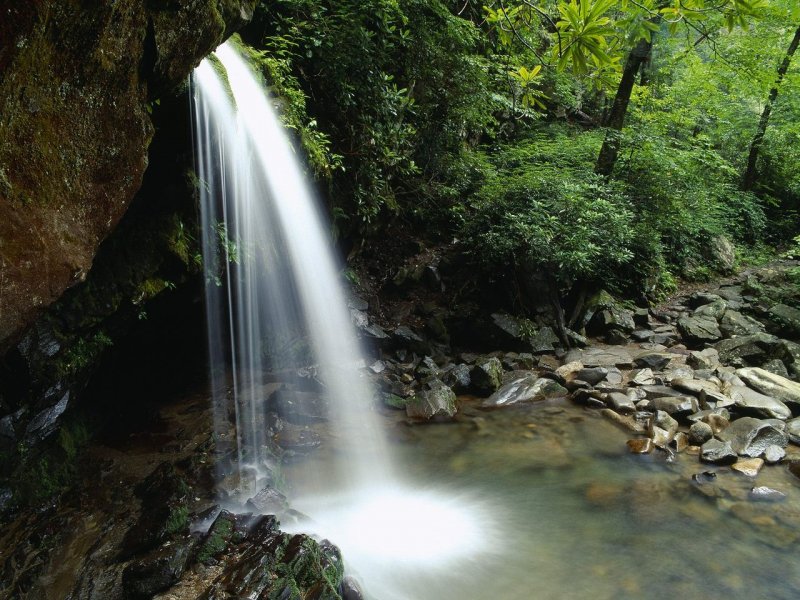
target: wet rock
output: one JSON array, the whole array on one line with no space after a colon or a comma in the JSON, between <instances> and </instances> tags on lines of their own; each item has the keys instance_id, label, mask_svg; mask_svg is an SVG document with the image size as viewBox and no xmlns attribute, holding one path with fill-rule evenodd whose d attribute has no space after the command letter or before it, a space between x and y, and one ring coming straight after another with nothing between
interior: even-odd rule
<instances>
[{"instance_id":1,"label":"wet rock","mask_svg":"<svg viewBox=\"0 0 800 600\"><path fill-rule=\"evenodd\" d=\"M584 381L594 386L604 380L608 374L608 369L601 367L594 367L590 368L582 368L574 375L578 379Z\"/></svg>"},{"instance_id":2,"label":"wet rock","mask_svg":"<svg viewBox=\"0 0 800 600\"><path fill-rule=\"evenodd\" d=\"M268 486L260 491L246 502L245 508L259 514L277 514L288 508L288 503L286 497L279 491Z\"/></svg>"},{"instance_id":3,"label":"wet rock","mask_svg":"<svg viewBox=\"0 0 800 600\"><path fill-rule=\"evenodd\" d=\"M31 444L45 439L55 432L58 425L59 420L66 410L68 406L70 398L70 394L68 390L56 404L43 410L33 417L26 428L25 437L27 442Z\"/></svg>"},{"instance_id":4,"label":"wet rock","mask_svg":"<svg viewBox=\"0 0 800 600\"><path fill-rule=\"evenodd\" d=\"M728 310L721 319L719 325L721 331L724 337L729 338L737 336L742 336L751 335L764 332L764 328L763 324L753 318L736 311Z\"/></svg>"},{"instance_id":5,"label":"wet rock","mask_svg":"<svg viewBox=\"0 0 800 600\"><path fill-rule=\"evenodd\" d=\"M697 421L690 426L689 433L689 440L691 444L700 446L702 445L713 437L714 433L710 425L701 421Z\"/></svg>"},{"instance_id":6,"label":"wet rock","mask_svg":"<svg viewBox=\"0 0 800 600\"><path fill-rule=\"evenodd\" d=\"M760 368L743 368L736 371L737 376L741 378L748 386L772 398L779 400L791 408L796 413L800 412L800 384L789 379Z\"/></svg>"},{"instance_id":7,"label":"wet rock","mask_svg":"<svg viewBox=\"0 0 800 600\"><path fill-rule=\"evenodd\" d=\"M636 406L630 396L617 392L610 392L605 395L603 399L608 407L621 414L633 414L636 410Z\"/></svg>"},{"instance_id":8,"label":"wet rock","mask_svg":"<svg viewBox=\"0 0 800 600\"><path fill-rule=\"evenodd\" d=\"M677 432L673 437L673 438L669 445L678 453L685 451L689 446L689 442L687 433L681 432Z\"/></svg>"},{"instance_id":9,"label":"wet rock","mask_svg":"<svg viewBox=\"0 0 800 600\"><path fill-rule=\"evenodd\" d=\"M694 397L686 396L678 396L676 397L660 397L652 399L653 406L657 410L663 411L674 417L686 417L698 411L698 405L697 401Z\"/></svg>"},{"instance_id":10,"label":"wet rock","mask_svg":"<svg viewBox=\"0 0 800 600\"><path fill-rule=\"evenodd\" d=\"M467 364L460 363L460 364L453 366L445 371L441 379L458 394L462 394L467 392L471 386L470 368Z\"/></svg>"},{"instance_id":11,"label":"wet rock","mask_svg":"<svg viewBox=\"0 0 800 600\"><path fill-rule=\"evenodd\" d=\"M776 445L771 445L766 448L763 455L765 460L769 464L776 464L782 461L786 456L786 452L784 448L780 446Z\"/></svg>"},{"instance_id":12,"label":"wet rock","mask_svg":"<svg viewBox=\"0 0 800 600\"><path fill-rule=\"evenodd\" d=\"M719 352L714 348L708 348L700 351L692 351L687 357L687 364L695 369L713 369L720 365Z\"/></svg>"},{"instance_id":13,"label":"wet rock","mask_svg":"<svg viewBox=\"0 0 800 600\"><path fill-rule=\"evenodd\" d=\"M325 399L319 393L299 390L284 386L273 392L266 401L267 410L275 413L287 422L297 425L302 425L326 421L328 417L328 408Z\"/></svg>"},{"instance_id":14,"label":"wet rock","mask_svg":"<svg viewBox=\"0 0 800 600\"><path fill-rule=\"evenodd\" d=\"M385 392L380 394L380 399L383 404L390 408L401 410L405 410L406 405L409 399L389 392Z\"/></svg>"},{"instance_id":15,"label":"wet rock","mask_svg":"<svg viewBox=\"0 0 800 600\"><path fill-rule=\"evenodd\" d=\"M571 361L559 367L555 371L555 375L559 378L561 383L562 383L569 379L574 375L584 368L583 364L578 361Z\"/></svg>"},{"instance_id":16,"label":"wet rock","mask_svg":"<svg viewBox=\"0 0 800 600\"><path fill-rule=\"evenodd\" d=\"M784 500L786 496L784 493L769 487L762 486L752 488L749 495L750 499L756 501L775 502Z\"/></svg>"},{"instance_id":17,"label":"wet rock","mask_svg":"<svg viewBox=\"0 0 800 600\"><path fill-rule=\"evenodd\" d=\"M705 380L677 378L671 381L671 386L681 391L690 393L700 398L713 401L717 408L730 406L734 404L733 399L722 393L719 385L714 380Z\"/></svg>"},{"instance_id":18,"label":"wet rock","mask_svg":"<svg viewBox=\"0 0 800 600\"><path fill-rule=\"evenodd\" d=\"M777 325L777 330L780 335L792 338L800 338L800 310L784 304L778 304L769 308L769 316L773 322Z\"/></svg>"},{"instance_id":19,"label":"wet rock","mask_svg":"<svg viewBox=\"0 0 800 600\"><path fill-rule=\"evenodd\" d=\"M763 418L776 418L785 420L791 417L791 412L785 404L775 399L757 392L747 387L739 386L732 387L729 395L734 401L736 407L741 413Z\"/></svg>"},{"instance_id":20,"label":"wet rock","mask_svg":"<svg viewBox=\"0 0 800 600\"><path fill-rule=\"evenodd\" d=\"M722 414L718 414L713 412L702 419L704 423L705 421L712 429L715 435L726 429L730 424L730 419Z\"/></svg>"},{"instance_id":21,"label":"wet rock","mask_svg":"<svg viewBox=\"0 0 800 600\"><path fill-rule=\"evenodd\" d=\"M635 438L627 441L627 445L631 453L638 454L648 454L652 452L654 446L653 441L649 438Z\"/></svg>"},{"instance_id":22,"label":"wet rock","mask_svg":"<svg viewBox=\"0 0 800 600\"><path fill-rule=\"evenodd\" d=\"M727 428L718 434L719 439L730 443L732 449L739 455L753 458L762 456L768 447L774 445L784 447L788 444L787 436L770 423L750 417L744 417L735 421Z\"/></svg>"},{"instance_id":23,"label":"wet rock","mask_svg":"<svg viewBox=\"0 0 800 600\"><path fill-rule=\"evenodd\" d=\"M688 341L695 344L709 343L719 340L723 337L717 323L716 319L710 316L687 316L679 319L677 325L682 336Z\"/></svg>"},{"instance_id":24,"label":"wet rock","mask_svg":"<svg viewBox=\"0 0 800 600\"><path fill-rule=\"evenodd\" d=\"M654 415L653 424L666 431L670 439L678 432L679 426L678 422L667 413L663 411L657 410Z\"/></svg>"},{"instance_id":25,"label":"wet rock","mask_svg":"<svg viewBox=\"0 0 800 600\"><path fill-rule=\"evenodd\" d=\"M499 407L524 402L533 402L543 400L548 397L563 396L567 395L567 390L551 378L537 378L532 374L523 378L519 378L505 385L482 403L483 407Z\"/></svg>"},{"instance_id":26,"label":"wet rock","mask_svg":"<svg viewBox=\"0 0 800 600\"><path fill-rule=\"evenodd\" d=\"M731 447L730 442L723 442L713 438L702 445L700 457L701 461L709 464L728 465L735 463L738 458L737 454Z\"/></svg>"},{"instance_id":27,"label":"wet rock","mask_svg":"<svg viewBox=\"0 0 800 600\"><path fill-rule=\"evenodd\" d=\"M357 580L353 576L348 575L344 577L340 590L340 594L343 600L364 600L365 596L361 587Z\"/></svg>"},{"instance_id":28,"label":"wet rock","mask_svg":"<svg viewBox=\"0 0 800 600\"><path fill-rule=\"evenodd\" d=\"M646 328L649 326L650 316L650 312L648 308L644 307L639 307L633 310L633 314L634 324L642 328Z\"/></svg>"},{"instance_id":29,"label":"wet rock","mask_svg":"<svg viewBox=\"0 0 800 600\"><path fill-rule=\"evenodd\" d=\"M623 416L608 408L604 408L600 410L601 415L615 424L632 433L639 434L647 434L648 432L646 424L629 416Z\"/></svg>"},{"instance_id":30,"label":"wet rock","mask_svg":"<svg viewBox=\"0 0 800 600\"><path fill-rule=\"evenodd\" d=\"M456 396L452 389L439 380L433 380L428 385L428 389L420 391L409 400L406 405L406 412L408 416L413 418L430 419L434 417L453 417L456 413Z\"/></svg>"},{"instance_id":31,"label":"wet rock","mask_svg":"<svg viewBox=\"0 0 800 600\"><path fill-rule=\"evenodd\" d=\"M470 372L471 386L472 390L477 394L487 396L495 392L502 384L503 369L502 364L498 358L494 357L485 357L477 360Z\"/></svg>"},{"instance_id":32,"label":"wet rock","mask_svg":"<svg viewBox=\"0 0 800 600\"><path fill-rule=\"evenodd\" d=\"M760 458L751 458L747 459L741 459L732 465L732 469L748 477L754 478L757 476L764 464L764 460Z\"/></svg>"},{"instance_id":33,"label":"wet rock","mask_svg":"<svg viewBox=\"0 0 800 600\"><path fill-rule=\"evenodd\" d=\"M672 440L672 436L665 430L660 427L656 426L651 426L650 436L655 446L663 449L667 447Z\"/></svg>"},{"instance_id":34,"label":"wet rock","mask_svg":"<svg viewBox=\"0 0 800 600\"><path fill-rule=\"evenodd\" d=\"M157 593L169 588L179 581L186 567L195 544L195 538L185 538L168 543L140 559L135 560L124 569L122 577L125 598L132 600L143 600L151 598Z\"/></svg>"},{"instance_id":35,"label":"wet rock","mask_svg":"<svg viewBox=\"0 0 800 600\"><path fill-rule=\"evenodd\" d=\"M135 493L141 500L141 511L138 518L126 533L122 543L120 558L124 559L153 548L165 540L169 533L170 521L185 495L187 489L171 463L163 462L135 488Z\"/></svg>"}]
</instances>

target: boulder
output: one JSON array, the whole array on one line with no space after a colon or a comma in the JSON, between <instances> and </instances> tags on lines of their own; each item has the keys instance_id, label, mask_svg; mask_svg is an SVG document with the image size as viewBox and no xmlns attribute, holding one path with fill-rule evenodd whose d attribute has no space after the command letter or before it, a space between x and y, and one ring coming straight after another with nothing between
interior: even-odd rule
<instances>
[{"instance_id":1,"label":"boulder","mask_svg":"<svg viewBox=\"0 0 800 600\"><path fill-rule=\"evenodd\" d=\"M671 381L671 386L678 390L703 398L707 401L711 401L715 403L715 408L727 407L733 404L733 400L721 392L719 384L713 380L677 378Z\"/></svg>"},{"instance_id":2,"label":"boulder","mask_svg":"<svg viewBox=\"0 0 800 600\"><path fill-rule=\"evenodd\" d=\"M691 444L700 446L712 438L714 434L711 426L706 423L701 421L697 421L692 424L689 430L689 440Z\"/></svg>"},{"instance_id":3,"label":"boulder","mask_svg":"<svg viewBox=\"0 0 800 600\"><path fill-rule=\"evenodd\" d=\"M634 361L632 354L624 348L610 347L604 348L588 348L584 350L576 350L570 351L567 355L566 362L578 361L585 367L610 367L629 368L633 367Z\"/></svg>"},{"instance_id":4,"label":"boulder","mask_svg":"<svg viewBox=\"0 0 800 600\"><path fill-rule=\"evenodd\" d=\"M779 338L769 334L761 333L723 340L715 344L714 348L718 351L720 360L724 364L738 366L758 366L775 355L778 351Z\"/></svg>"},{"instance_id":5,"label":"boulder","mask_svg":"<svg viewBox=\"0 0 800 600\"><path fill-rule=\"evenodd\" d=\"M740 413L762 418L775 418L785 420L791 417L791 412L785 404L771 397L761 394L747 387L739 386L732 387L729 395Z\"/></svg>"},{"instance_id":6,"label":"boulder","mask_svg":"<svg viewBox=\"0 0 800 600\"><path fill-rule=\"evenodd\" d=\"M453 389L455 393L460 394L466 393L471 386L471 380L470 376L471 368L465 364L461 363L448 368L446 368L443 374L442 379L445 383Z\"/></svg>"},{"instance_id":7,"label":"boulder","mask_svg":"<svg viewBox=\"0 0 800 600\"><path fill-rule=\"evenodd\" d=\"M753 318L736 311L728 310L724 314L719 323L720 330L725 338L729 338L738 336L751 335L764 332L764 328L763 324Z\"/></svg>"},{"instance_id":8,"label":"boulder","mask_svg":"<svg viewBox=\"0 0 800 600\"><path fill-rule=\"evenodd\" d=\"M546 326L541 328L532 335L530 339L530 349L533 354L538 354L551 353L555 351L555 347L560 345L560 340L551 327Z\"/></svg>"},{"instance_id":9,"label":"boulder","mask_svg":"<svg viewBox=\"0 0 800 600\"><path fill-rule=\"evenodd\" d=\"M442 417L449 418L454 416L457 412L456 403L456 396L452 389L439 380L434 380L428 383L428 389L420 391L411 398L406 404L406 413L410 418L430 419L434 417Z\"/></svg>"},{"instance_id":10,"label":"boulder","mask_svg":"<svg viewBox=\"0 0 800 600\"><path fill-rule=\"evenodd\" d=\"M726 236L720 235L711 239L709 245L706 250L713 266L721 273L732 273L736 266L736 253L735 246Z\"/></svg>"},{"instance_id":11,"label":"boulder","mask_svg":"<svg viewBox=\"0 0 800 600\"><path fill-rule=\"evenodd\" d=\"M608 407L621 414L631 414L636 411L636 407L632 398L626 394L615 392L609 392L603 398L603 400Z\"/></svg>"},{"instance_id":12,"label":"boulder","mask_svg":"<svg viewBox=\"0 0 800 600\"><path fill-rule=\"evenodd\" d=\"M636 357L635 362L635 366L643 368L649 368L655 371L660 371L666 368L669 363L677 356L671 353L653 352L645 352Z\"/></svg>"},{"instance_id":13,"label":"boulder","mask_svg":"<svg viewBox=\"0 0 800 600\"><path fill-rule=\"evenodd\" d=\"M715 438L712 438L701 446L700 459L702 462L719 465L729 465L735 463L738 458L737 453L731 447L730 442L723 442Z\"/></svg>"},{"instance_id":14,"label":"boulder","mask_svg":"<svg viewBox=\"0 0 800 600\"><path fill-rule=\"evenodd\" d=\"M696 317L709 317L717 321L721 319L727 311L728 305L726 301L720 298L718 298L713 301L696 308L693 314Z\"/></svg>"},{"instance_id":15,"label":"boulder","mask_svg":"<svg viewBox=\"0 0 800 600\"><path fill-rule=\"evenodd\" d=\"M503 369L501 361L495 357L482 357L476 361L470 372L471 388L476 394L480 395L487 396L495 392L502 384Z\"/></svg>"},{"instance_id":16,"label":"boulder","mask_svg":"<svg viewBox=\"0 0 800 600\"><path fill-rule=\"evenodd\" d=\"M122 578L126 599L135 600L143 600L152 598L155 594L169 588L178 582L186 567L196 542L194 538L189 537L166 544L142 558L136 559L127 566L123 572Z\"/></svg>"},{"instance_id":17,"label":"boulder","mask_svg":"<svg viewBox=\"0 0 800 600\"><path fill-rule=\"evenodd\" d=\"M730 443L732 449L739 455L752 458L761 457L767 448L774 445L782 448L786 446L788 442L787 435L769 422L749 417L744 417L735 421L717 436L721 440Z\"/></svg>"},{"instance_id":18,"label":"boulder","mask_svg":"<svg viewBox=\"0 0 800 600\"><path fill-rule=\"evenodd\" d=\"M693 397L689 396L673 396L671 397L659 397L652 399L652 405L658 411L662 411L674 417L682 418L697 412L698 408L697 400Z\"/></svg>"},{"instance_id":19,"label":"boulder","mask_svg":"<svg viewBox=\"0 0 800 600\"><path fill-rule=\"evenodd\" d=\"M563 396L567 395L567 390L554 380L547 378L538 378L533 374L525 377L516 379L503 386L481 404L485 407L497 407L506 406L522 402L533 402L543 400L549 397Z\"/></svg>"},{"instance_id":20,"label":"boulder","mask_svg":"<svg viewBox=\"0 0 800 600\"><path fill-rule=\"evenodd\" d=\"M5 4L2 10L0 65L0 224L2 279L0 285L3 315L0 321L0 355L14 345L25 329L63 292L84 280L100 244L119 222L141 185L153 132L149 102L171 88L184 83L196 64L253 15L254 1L178 0L169 3L96 1L89 8L53 0Z\"/></svg>"},{"instance_id":21,"label":"boulder","mask_svg":"<svg viewBox=\"0 0 800 600\"><path fill-rule=\"evenodd\" d=\"M719 354L717 350L713 348L709 348L699 351L692 351L687 357L687 364L691 367L698 370L707 369L713 369L720 364Z\"/></svg>"},{"instance_id":22,"label":"boulder","mask_svg":"<svg viewBox=\"0 0 800 600\"><path fill-rule=\"evenodd\" d=\"M714 317L700 315L702 316L693 316L681 317L678 321L677 325L682 336L689 342L695 344L710 343L719 340L723 337L718 325L717 321Z\"/></svg>"},{"instance_id":23,"label":"boulder","mask_svg":"<svg viewBox=\"0 0 800 600\"><path fill-rule=\"evenodd\" d=\"M782 402L791 408L795 414L800 413L800 384L789 379L760 368L740 368L735 373L750 387L762 393L778 400Z\"/></svg>"},{"instance_id":24,"label":"boulder","mask_svg":"<svg viewBox=\"0 0 800 600\"><path fill-rule=\"evenodd\" d=\"M784 304L777 304L769 309L769 317L775 323L777 328L777 332L781 335L795 339L800 338L800 310Z\"/></svg>"},{"instance_id":25,"label":"boulder","mask_svg":"<svg viewBox=\"0 0 800 600\"><path fill-rule=\"evenodd\" d=\"M589 367L587 368L583 368L575 373L575 378L588 383L593 386L596 385L605 379L609 372L607 368L601 367Z\"/></svg>"}]
</instances>

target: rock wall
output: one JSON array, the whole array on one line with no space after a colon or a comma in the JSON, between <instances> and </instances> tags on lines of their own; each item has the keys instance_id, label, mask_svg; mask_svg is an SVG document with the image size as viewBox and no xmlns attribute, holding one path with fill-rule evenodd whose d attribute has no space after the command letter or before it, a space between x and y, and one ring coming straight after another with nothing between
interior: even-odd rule
<instances>
[{"instance_id":1,"label":"rock wall","mask_svg":"<svg viewBox=\"0 0 800 600\"><path fill-rule=\"evenodd\" d=\"M34 0L27 2L0 0L0 355L16 343L27 326L70 287L84 280L100 243L118 223L141 184L153 131L150 101L184 82L194 65L252 16L255 0Z\"/></svg>"}]
</instances>

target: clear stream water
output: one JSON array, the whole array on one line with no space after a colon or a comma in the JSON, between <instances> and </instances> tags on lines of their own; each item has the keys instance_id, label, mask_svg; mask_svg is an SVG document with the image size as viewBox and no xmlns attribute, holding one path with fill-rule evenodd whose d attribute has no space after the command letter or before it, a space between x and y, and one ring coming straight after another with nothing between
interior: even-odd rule
<instances>
[{"instance_id":1,"label":"clear stream water","mask_svg":"<svg viewBox=\"0 0 800 600\"><path fill-rule=\"evenodd\" d=\"M238 459L242 500L257 492L273 461L266 449L264 371L314 362L331 408L328 421L314 426L324 443L320 449L285 469L293 505L313 520L296 528L327 537L342 548L349 571L361 581L369 597L384 600L493 600L587 598L800 598L800 563L795 556L800 489L783 478L777 466L759 475L759 486L772 484L788 494L785 501L775 506L760 505L744 499L751 483L739 478L724 498L707 498L691 487L690 474L703 470L695 457L682 458L669 465L657 458L628 456L623 434L596 416L571 406L533 405L483 412L466 400L459 422L408 427L402 413L380 413L357 367L362 359L348 317L335 259L313 194L260 81L230 43L216 51L217 67L206 59L194 75L195 138L203 220L210 350L218 444L230 443ZM232 395L228 395L222 374L229 363L235 375ZM237 428L231 433L227 419L234 413ZM297 343L308 335L310 349ZM727 471L719 477L740 477Z\"/></svg>"}]
</instances>

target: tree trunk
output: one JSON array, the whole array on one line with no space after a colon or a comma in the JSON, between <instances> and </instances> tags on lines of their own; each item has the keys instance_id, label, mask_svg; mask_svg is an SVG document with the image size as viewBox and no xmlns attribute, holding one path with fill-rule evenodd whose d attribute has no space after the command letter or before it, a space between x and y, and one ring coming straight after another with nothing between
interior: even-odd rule
<instances>
[{"instance_id":1,"label":"tree trunk","mask_svg":"<svg viewBox=\"0 0 800 600\"><path fill-rule=\"evenodd\" d=\"M800 44L800 27L798 27L785 56L777 71L777 77L770 91L768 99L762 112L756 132L751 142L746 169L742 181L742 189L746 191L751 190L757 178L757 161L774 104L777 98L782 81L790 65L792 57Z\"/></svg>"},{"instance_id":2,"label":"tree trunk","mask_svg":"<svg viewBox=\"0 0 800 600\"><path fill-rule=\"evenodd\" d=\"M612 107L605 125L610 129L607 133L600 151L595 168L596 173L606 176L611 175L616 162L619 150L619 132L622 130L636 77L642 67L649 59L652 48L652 37L650 41L643 39L639 41L629 54L625 63L622 75Z\"/></svg>"}]
</instances>

